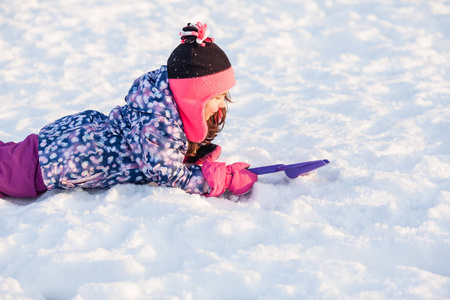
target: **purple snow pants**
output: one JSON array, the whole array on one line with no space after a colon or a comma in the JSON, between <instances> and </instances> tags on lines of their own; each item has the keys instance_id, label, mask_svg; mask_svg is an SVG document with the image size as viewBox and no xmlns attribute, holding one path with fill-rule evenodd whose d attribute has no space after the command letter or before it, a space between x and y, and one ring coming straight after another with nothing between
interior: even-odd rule
<instances>
[{"instance_id":1,"label":"purple snow pants","mask_svg":"<svg viewBox=\"0 0 450 300\"><path fill-rule=\"evenodd\" d=\"M36 197L41 192L46 191L46 187L44 184L39 164L38 155L38 138L36 134L30 134L24 141L17 143L12 142L6 143L0 142L0 197L8 196L17 198L32 197Z\"/></svg>"}]
</instances>

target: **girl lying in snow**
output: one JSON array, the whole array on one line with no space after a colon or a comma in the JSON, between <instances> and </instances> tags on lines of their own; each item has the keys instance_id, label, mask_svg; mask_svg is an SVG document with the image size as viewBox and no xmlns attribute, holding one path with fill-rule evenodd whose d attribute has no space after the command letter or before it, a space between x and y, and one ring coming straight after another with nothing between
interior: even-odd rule
<instances>
[{"instance_id":1,"label":"girl lying in snow","mask_svg":"<svg viewBox=\"0 0 450 300\"><path fill-rule=\"evenodd\" d=\"M243 163L237 163L227 166L223 163L215 162L222 150L211 142L224 125L226 116L226 103L230 101L228 92L235 84L234 72L226 55L208 35L207 25L188 23L181 33L181 43L171 54L165 66L145 74L135 80L125 99L126 104L113 109L108 116L91 110L64 117L42 128L38 135L32 134L20 143L0 143L0 196L21 197L33 197L46 190L76 188L102 188L121 183L131 183L178 187L188 192L213 196L219 196L227 189L237 196L250 191L258 176L245 169L250 165Z\"/></svg>"}]
</instances>

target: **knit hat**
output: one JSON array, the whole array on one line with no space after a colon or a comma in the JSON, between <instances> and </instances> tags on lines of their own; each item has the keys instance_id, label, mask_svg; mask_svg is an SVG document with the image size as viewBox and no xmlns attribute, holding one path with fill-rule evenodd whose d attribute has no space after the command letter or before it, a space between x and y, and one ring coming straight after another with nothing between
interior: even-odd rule
<instances>
[{"instance_id":1,"label":"knit hat","mask_svg":"<svg viewBox=\"0 0 450 300\"><path fill-rule=\"evenodd\" d=\"M215 44L213 39L208 36L207 24L202 25L199 21L197 24L188 23L181 33L181 44L173 50L167 62L169 82L170 89L177 104L184 127L184 131L189 141L198 143L203 141L206 137L208 130L204 112L207 102L216 96L227 91L233 87L236 83L232 66L225 53Z\"/></svg>"}]
</instances>

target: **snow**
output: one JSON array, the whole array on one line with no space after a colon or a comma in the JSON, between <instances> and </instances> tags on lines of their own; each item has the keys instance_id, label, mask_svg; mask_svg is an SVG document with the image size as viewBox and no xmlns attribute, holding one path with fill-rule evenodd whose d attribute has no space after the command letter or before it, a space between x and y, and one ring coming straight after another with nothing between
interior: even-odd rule
<instances>
[{"instance_id":1,"label":"snow","mask_svg":"<svg viewBox=\"0 0 450 300\"><path fill-rule=\"evenodd\" d=\"M241 198L229 195L216 199L186 194L182 190L147 186L123 185L103 190L53 191L31 200L0 200L0 299L403 299L450 299L450 2L446 0L367 0L192 1L188 4L177 0L155 1L136 0L131 3L115 0L52 1L48 0L3 0L0 5L0 141L19 141L59 117L91 108L105 113L120 104L134 79L164 63L179 41L178 33L185 22L207 22L212 35L229 56L239 82L233 90L227 126L216 141L223 147L222 162L246 161L254 167L278 163L291 163L328 158L332 163L298 179L287 179L282 173L261 176L251 193Z\"/></svg>"}]
</instances>

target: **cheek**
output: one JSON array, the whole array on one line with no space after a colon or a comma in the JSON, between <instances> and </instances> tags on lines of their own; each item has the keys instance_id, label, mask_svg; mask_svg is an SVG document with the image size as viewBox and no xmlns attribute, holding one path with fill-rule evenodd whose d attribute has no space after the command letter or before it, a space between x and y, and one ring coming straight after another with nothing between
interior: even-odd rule
<instances>
[{"instance_id":1,"label":"cheek","mask_svg":"<svg viewBox=\"0 0 450 300\"><path fill-rule=\"evenodd\" d=\"M211 104L213 103L208 103L205 108L205 117L209 117L210 115L214 114L215 110L214 112L214 105Z\"/></svg>"},{"instance_id":2,"label":"cheek","mask_svg":"<svg viewBox=\"0 0 450 300\"><path fill-rule=\"evenodd\" d=\"M207 112L207 113L211 111L212 109L212 107L211 103L208 103L205 108L205 112Z\"/></svg>"},{"instance_id":3,"label":"cheek","mask_svg":"<svg viewBox=\"0 0 450 300\"><path fill-rule=\"evenodd\" d=\"M214 112L217 108L217 103L214 102L216 101L213 101L209 103L208 104L206 108L209 112Z\"/></svg>"}]
</instances>

